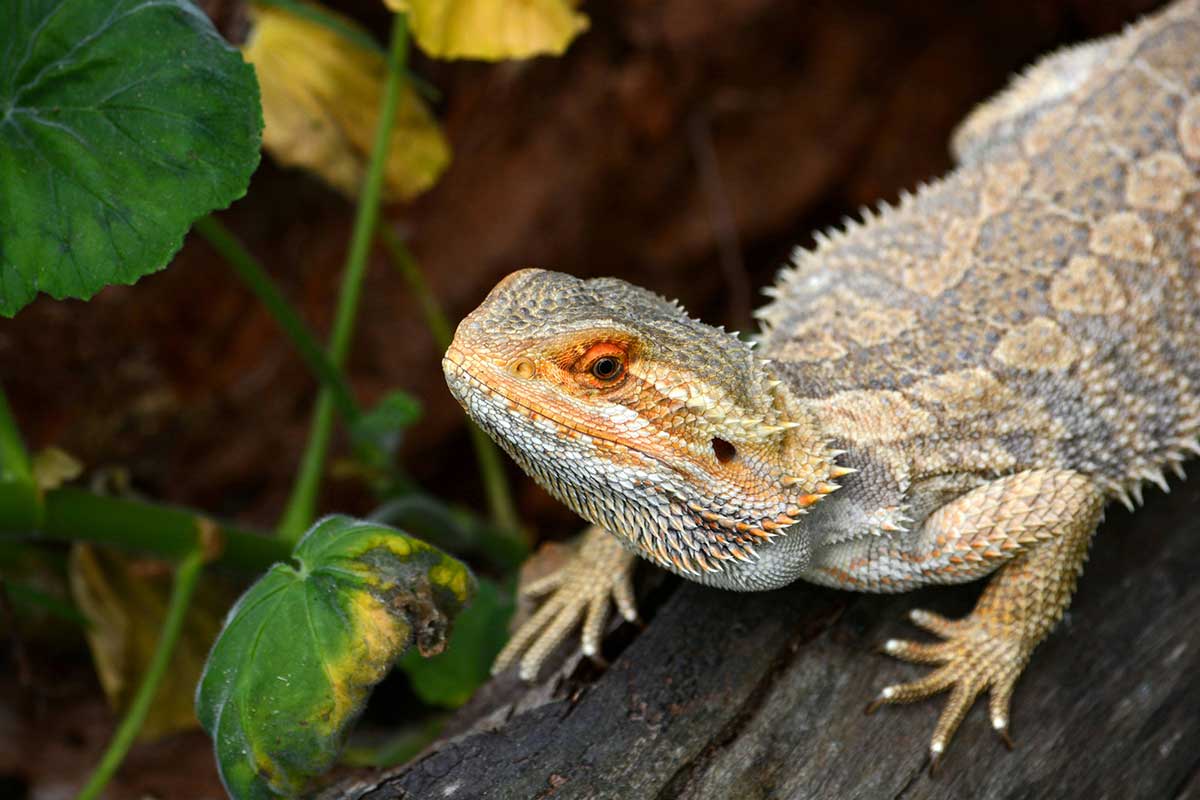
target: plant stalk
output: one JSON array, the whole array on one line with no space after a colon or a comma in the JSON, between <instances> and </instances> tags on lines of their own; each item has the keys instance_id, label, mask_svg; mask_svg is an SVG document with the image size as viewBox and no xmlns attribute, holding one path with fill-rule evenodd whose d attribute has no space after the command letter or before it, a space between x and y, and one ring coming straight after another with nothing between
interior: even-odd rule
<instances>
[{"instance_id":1,"label":"plant stalk","mask_svg":"<svg viewBox=\"0 0 1200 800\"><path fill-rule=\"evenodd\" d=\"M467 425L486 495L491 521L498 528L520 539L524 538L498 450L490 438L469 419ZM451 344L452 328L445 313L431 291L415 258L402 240L390 226L380 226L380 238L392 262L417 297L427 324L439 350L443 351Z\"/></svg>"},{"instance_id":2,"label":"plant stalk","mask_svg":"<svg viewBox=\"0 0 1200 800\"><path fill-rule=\"evenodd\" d=\"M330 391L334 406L348 425L361 417L361 412L341 371L277 287L263 266L219 220L210 215L196 221L193 227L233 268L238 276L256 296L283 329L320 384Z\"/></svg>"},{"instance_id":3,"label":"plant stalk","mask_svg":"<svg viewBox=\"0 0 1200 800\"><path fill-rule=\"evenodd\" d=\"M26 451L18 428L4 393L0 389L0 481L18 481L33 484L31 461Z\"/></svg>"},{"instance_id":4,"label":"plant stalk","mask_svg":"<svg viewBox=\"0 0 1200 800\"><path fill-rule=\"evenodd\" d=\"M337 306L329 349L331 361L339 368L344 363L351 340L370 248L379 216L384 174L395 115L405 74L408 41L407 18L405 14L394 14L388 57L388 72L370 160L361 192ZM308 442L289 501L276 531L284 541L295 542L313 520L332 429L333 399L328 389L322 388L317 398Z\"/></svg>"},{"instance_id":5,"label":"plant stalk","mask_svg":"<svg viewBox=\"0 0 1200 800\"><path fill-rule=\"evenodd\" d=\"M32 465L4 392L0 388L0 519L26 529L35 527L41 523L43 514L42 500L33 476Z\"/></svg>"},{"instance_id":6,"label":"plant stalk","mask_svg":"<svg viewBox=\"0 0 1200 800\"><path fill-rule=\"evenodd\" d=\"M89 542L149 553L162 558L180 558L190 551L198 534L205 530L215 533L222 545L216 563L249 571L261 571L277 561L286 561L290 556L290 547L285 543L240 527L217 521L191 510L129 499L100 495L75 487L63 487L45 492L42 501L42 520L34 527L3 512L11 503L9 497L21 490L18 486L0 484L0 538Z\"/></svg>"},{"instance_id":7,"label":"plant stalk","mask_svg":"<svg viewBox=\"0 0 1200 800\"><path fill-rule=\"evenodd\" d=\"M161 683L180 635L189 604L205 561L204 549L194 543L193 548L178 566L164 622L154 654L135 696L100 762L88 782L78 796L78 800L91 800L98 797L120 765L140 730Z\"/></svg>"},{"instance_id":8,"label":"plant stalk","mask_svg":"<svg viewBox=\"0 0 1200 800\"><path fill-rule=\"evenodd\" d=\"M429 287L415 257L401 238L390 225L382 225L379 230L379 236L394 266L398 270L417 298L427 325L438 348L443 351L449 347L453 336L452 328L447 316Z\"/></svg>"}]
</instances>

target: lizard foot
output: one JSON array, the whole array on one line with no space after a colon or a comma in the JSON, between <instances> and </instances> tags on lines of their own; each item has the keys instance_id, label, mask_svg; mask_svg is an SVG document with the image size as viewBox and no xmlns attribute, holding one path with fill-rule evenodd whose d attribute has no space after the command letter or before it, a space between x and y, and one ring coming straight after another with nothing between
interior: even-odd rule
<instances>
[{"instance_id":1,"label":"lizard foot","mask_svg":"<svg viewBox=\"0 0 1200 800\"><path fill-rule=\"evenodd\" d=\"M894 639L883 643L883 652L910 663L941 666L917 680L885 687L866 709L868 715L883 705L914 702L948 690L950 697L939 719L929 746L931 772L935 770L947 745L978 696L990 690L989 706L992 725L1008 748L1012 749L1013 743L1008 731L1010 702L1015 684L1028 660L1031 650L1020 637L995 620L977 612L959 620L951 620L928 611L912 610L909 618L916 625L942 638L938 643L921 643Z\"/></svg>"},{"instance_id":2,"label":"lizard foot","mask_svg":"<svg viewBox=\"0 0 1200 800\"><path fill-rule=\"evenodd\" d=\"M520 626L496 658L492 668L493 675L501 672L520 659L519 674L524 681L535 680L545 660L582 620L582 652L590 658L597 658L602 634L609 614L609 604L613 601L624 618L632 622L638 620L631 580L636 558L624 549L614 535L598 527L593 527L585 531L576 551L563 567L521 588L521 595L532 598L546 597L537 612Z\"/></svg>"}]
</instances>

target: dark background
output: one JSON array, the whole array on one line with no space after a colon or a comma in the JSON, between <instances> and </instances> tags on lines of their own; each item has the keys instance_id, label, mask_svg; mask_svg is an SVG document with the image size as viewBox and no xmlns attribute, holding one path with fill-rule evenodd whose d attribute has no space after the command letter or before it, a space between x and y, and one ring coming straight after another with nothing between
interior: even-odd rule
<instances>
[{"instance_id":1,"label":"dark background","mask_svg":"<svg viewBox=\"0 0 1200 800\"><path fill-rule=\"evenodd\" d=\"M765 0L627 0L583 4L593 24L562 58L496 65L435 62L414 53L413 68L443 92L438 110L454 150L454 161L438 186L411 205L390 208L386 216L405 231L434 290L456 323L507 272L527 265L557 269L581 276L616 275L677 298L706 321L741 328L792 248L864 205L888 200L951 167L947 141L956 122L1024 65L1061 44L1114 31L1157 3L1147 0L1041 0L1033 2L769 2ZM280 510L307 433L315 384L271 318L205 243L192 237L169 268L130 287L111 287L89 303L42 299L0 326L0 376L31 446L60 445L92 467L115 463L130 469L136 487L148 494L269 526ZM402 459L422 483L438 494L483 508L461 412L444 387L437 350L403 281L377 252L367 282L349 373L366 404L395 387L418 395L427 413L406 444ZM279 169L266 157L244 199L225 215L317 329L328 328L352 218L352 205L303 172ZM579 526L513 468L522 513L541 530ZM330 3L383 33L388 20L380 2ZM369 497L332 482L325 507L360 512ZM221 0L210 7L227 36L239 36L239 4Z\"/></svg>"},{"instance_id":2,"label":"dark background","mask_svg":"<svg viewBox=\"0 0 1200 800\"><path fill-rule=\"evenodd\" d=\"M792 248L866 204L886 201L951 167L947 144L955 123L1023 66L1060 45L1109 33L1159 4L1150 0L1033 0L1029 2L681 0L590 0L581 5L593 24L564 57L498 65L434 62L414 52L411 67L442 92L435 108L453 145L454 162L437 187L410 205L390 207L384 216L406 234L432 286L454 322L470 311L505 273L527 265L557 269L581 276L616 275L677 298L706 321L742 328ZM127 467L137 491L263 526L271 525L282 508L307 432L316 386L273 320L205 243L193 236L169 268L130 287L111 287L89 303L41 299L0 326L0 377L31 448L57 444L92 467ZM405 284L378 252L372 260L350 363L355 390L367 405L395 387L418 395L426 414L408 436L401 459L417 480L436 495L483 510L483 497L460 411L443 384L437 349ZM310 175L277 167L265 157L246 198L224 215L320 332L329 329L353 207ZM522 517L541 536L570 536L582 524L509 465ZM355 483L330 480L322 510L368 512L372 498ZM378 0L328 2L383 35L388 16ZM235 41L245 29L241 0L210 0L203 4ZM161 759L138 758L135 749L128 771Z\"/></svg>"}]
</instances>

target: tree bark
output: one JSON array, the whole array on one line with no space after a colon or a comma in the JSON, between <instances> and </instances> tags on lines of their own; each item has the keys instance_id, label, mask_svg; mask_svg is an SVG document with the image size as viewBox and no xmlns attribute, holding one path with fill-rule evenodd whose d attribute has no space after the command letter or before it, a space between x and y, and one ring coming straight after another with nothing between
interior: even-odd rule
<instances>
[{"instance_id":1,"label":"tree bark","mask_svg":"<svg viewBox=\"0 0 1200 800\"><path fill-rule=\"evenodd\" d=\"M921 669L879 655L877 646L890 636L917 636L903 620L906 610L920 606L959 616L969 610L980 584L888 597L857 595L801 585L769 593L739 595L678 582L657 592L666 597L646 626L602 674L585 665L547 685L520 686L511 675L492 681L460 715L456 732L398 771L340 784L324 796L341 800L432 798L847 798L1200 797L1200 519L1200 485L1184 485L1168 497L1154 493L1136 514L1110 507L1068 617L1035 654L1016 691L1011 718L1016 751L1008 753L989 726L983 702L977 703L950 746L938 774L930 776L925 750L943 699L863 715L863 707L882 686L919 675Z\"/></svg>"}]
</instances>

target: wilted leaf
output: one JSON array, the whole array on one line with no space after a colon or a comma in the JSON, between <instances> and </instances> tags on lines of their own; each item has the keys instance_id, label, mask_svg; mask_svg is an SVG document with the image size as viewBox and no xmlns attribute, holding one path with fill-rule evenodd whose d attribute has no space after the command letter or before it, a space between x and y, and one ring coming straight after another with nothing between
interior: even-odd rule
<instances>
[{"instance_id":1,"label":"wilted leaf","mask_svg":"<svg viewBox=\"0 0 1200 800\"><path fill-rule=\"evenodd\" d=\"M451 708L459 707L468 700L475 689L488 679L491 665L508 638L508 623L514 609L512 591L505 591L493 582L480 579L476 596L471 605L457 619L446 650L430 658L420 659L410 652L403 657L398 665L408 676L415 692L425 703Z\"/></svg>"},{"instance_id":2,"label":"wilted leaf","mask_svg":"<svg viewBox=\"0 0 1200 800\"><path fill-rule=\"evenodd\" d=\"M413 33L422 50L434 57L450 59L459 58L490 60L521 59L544 54L558 55L564 52L571 41L588 27L588 17L576 12L570 0L383 0L394 11L408 14Z\"/></svg>"},{"instance_id":3,"label":"wilted leaf","mask_svg":"<svg viewBox=\"0 0 1200 800\"><path fill-rule=\"evenodd\" d=\"M114 708L123 712L136 691L155 650L162 628L171 588L171 572L164 570L156 573L145 568L146 562L136 562L120 554L78 543L73 546L67 568L74 600L88 621L85 631L102 688ZM220 627L220 612L210 596L208 603L198 598L191 603L179 641L139 736L147 740L170 732L193 728L197 723L192 701L205 656Z\"/></svg>"},{"instance_id":4,"label":"wilted leaf","mask_svg":"<svg viewBox=\"0 0 1200 800\"><path fill-rule=\"evenodd\" d=\"M228 792L236 798L267 798L298 793L306 780L331 766L371 687L385 676L400 654L414 641L424 655L441 650L450 622L474 592L474 581L464 565L422 542L381 525L335 516L318 522L298 544L293 556L299 565L275 564L235 605L205 667L196 699L197 714L214 741L219 769Z\"/></svg>"},{"instance_id":5,"label":"wilted leaf","mask_svg":"<svg viewBox=\"0 0 1200 800\"><path fill-rule=\"evenodd\" d=\"M0 30L0 314L11 316L41 291L56 297L87 298L109 283L129 283L168 264L194 219L242 197L259 158L261 121L253 72L214 30L207 17L188 0L29 0L2 3Z\"/></svg>"},{"instance_id":6,"label":"wilted leaf","mask_svg":"<svg viewBox=\"0 0 1200 800\"><path fill-rule=\"evenodd\" d=\"M278 162L306 168L351 197L356 196L364 177L375 134L378 112L386 75L386 62L379 52L320 23L277 7L253 6L254 27L243 50L256 69L260 83L265 124L263 144ZM450 162L449 144L418 94L407 83L402 90L391 139L385 174L385 197L389 200L409 199L431 187ZM323 15L336 18L348 29L361 32L354 22L325 10Z\"/></svg>"}]
</instances>

